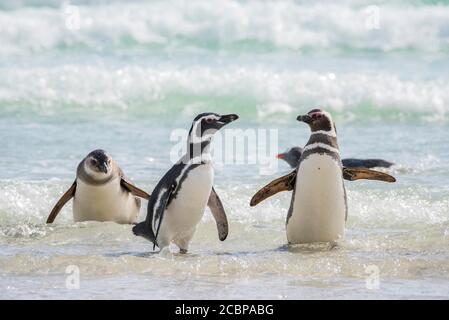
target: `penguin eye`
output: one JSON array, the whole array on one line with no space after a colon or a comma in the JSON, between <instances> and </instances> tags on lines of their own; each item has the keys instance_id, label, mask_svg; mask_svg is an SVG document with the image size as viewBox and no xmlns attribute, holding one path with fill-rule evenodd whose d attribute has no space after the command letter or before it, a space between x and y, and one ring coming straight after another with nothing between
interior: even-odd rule
<instances>
[{"instance_id":1,"label":"penguin eye","mask_svg":"<svg viewBox=\"0 0 449 320\"><path fill-rule=\"evenodd\" d=\"M95 166L97 163L98 162L94 159L92 159L90 160L91 164Z\"/></svg>"},{"instance_id":2,"label":"penguin eye","mask_svg":"<svg viewBox=\"0 0 449 320\"><path fill-rule=\"evenodd\" d=\"M215 122L215 120L211 118L206 118L205 122L206 120L206 123L210 124L214 122Z\"/></svg>"}]
</instances>

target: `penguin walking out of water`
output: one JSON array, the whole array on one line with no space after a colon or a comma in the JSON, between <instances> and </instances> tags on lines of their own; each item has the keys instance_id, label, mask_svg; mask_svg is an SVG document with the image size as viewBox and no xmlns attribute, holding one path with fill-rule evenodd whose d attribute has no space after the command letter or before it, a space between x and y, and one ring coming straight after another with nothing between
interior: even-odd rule
<instances>
[{"instance_id":1,"label":"penguin walking out of water","mask_svg":"<svg viewBox=\"0 0 449 320\"><path fill-rule=\"evenodd\" d=\"M122 224L128 224L135 223L139 213L141 205L141 200L137 197L149 199L150 195L132 184L126 177L121 169L113 159L103 150L94 150L85 157L79 164L77 170L76 179L70 188L59 200L52 210L47 220L47 223L52 223L62 208L70 199L74 198L73 203L73 217L75 222L88 221L113 221Z\"/></svg>"},{"instance_id":2,"label":"penguin walking out of water","mask_svg":"<svg viewBox=\"0 0 449 320\"><path fill-rule=\"evenodd\" d=\"M146 238L161 250L174 242L180 249L180 253L187 253L189 244L195 232L197 225L202 218L207 204L210 209L216 221L219 239L224 242L228 233L228 221L221 201L213 187L214 173L210 151L210 145L213 135L220 129L231 122L237 120L238 116L234 114L226 115L220 115L213 113L202 113L195 118L189 131L187 152L162 178L156 186L149 200L146 220L136 225L133 229L134 234Z\"/></svg>"},{"instance_id":3,"label":"penguin walking out of water","mask_svg":"<svg viewBox=\"0 0 449 320\"><path fill-rule=\"evenodd\" d=\"M395 178L387 174L364 168L350 168L342 166L340 156L335 125L329 113L315 108L306 115L298 116L297 120L308 124L311 130L311 136L303 150L296 169L289 174L273 181L256 193L251 200L250 205L254 206L269 197L281 191L293 191L290 207L287 214L286 227L287 239L289 244L299 244L319 242L334 242L344 238L345 224L347 217L347 198L343 179L352 181L360 179L377 180L389 182L396 182Z\"/></svg>"}]
</instances>

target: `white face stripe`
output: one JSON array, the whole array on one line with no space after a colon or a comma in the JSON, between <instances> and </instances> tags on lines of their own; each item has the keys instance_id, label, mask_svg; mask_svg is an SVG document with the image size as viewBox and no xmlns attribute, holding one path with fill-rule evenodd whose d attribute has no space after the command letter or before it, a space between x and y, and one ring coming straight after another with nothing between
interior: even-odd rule
<instances>
[{"instance_id":1,"label":"white face stripe","mask_svg":"<svg viewBox=\"0 0 449 320\"><path fill-rule=\"evenodd\" d=\"M324 134L332 137L336 137L337 136L334 123L331 114L325 111L321 111L322 114L330 121L331 125L331 129L330 131L326 131L322 130L316 131L311 133L312 135L317 134Z\"/></svg>"},{"instance_id":2,"label":"white face stripe","mask_svg":"<svg viewBox=\"0 0 449 320\"><path fill-rule=\"evenodd\" d=\"M204 136L197 136L198 128L199 125L201 125L202 120L211 119L219 121L220 117L213 115L206 115L208 116L204 116L195 121L195 122L192 129L191 136L191 142L194 143L200 143L206 141L212 137L213 133L212 134L208 134Z\"/></svg>"},{"instance_id":3,"label":"white face stripe","mask_svg":"<svg viewBox=\"0 0 449 320\"><path fill-rule=\"evenodd\" d=\"M306 146L303 150L303 152L314 149L319 148L325 149L332 152L339 154L339 150L326 144L319 142L318 142Z\"/></svg>"},{"instance_id":4,"label":"white face stripe","mask_svg":"<svg viewBox=\"0 0 449 320\"><path fill-rule=\"evenodd\" d=\"M325 111L323 113L329 120L331 124L332 129L329 131L327 132L333 135L335 138L336 136L336 132L333 119L330 113L329 113Z\"/></svg>"}]
</instances>

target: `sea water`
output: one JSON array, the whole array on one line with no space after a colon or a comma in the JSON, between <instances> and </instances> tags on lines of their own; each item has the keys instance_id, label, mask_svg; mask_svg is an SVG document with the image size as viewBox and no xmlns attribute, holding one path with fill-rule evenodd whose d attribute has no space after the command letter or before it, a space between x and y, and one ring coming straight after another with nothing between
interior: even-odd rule
<instances>
[{"instance_id":1,"label":"sea water","mask_svg":"<svg viewBox=\"0 0 449 320\"><path fill-rule=\"evenodd\" d=\"M0 2L0 299L84 298L179 299L184 298L355 299L449 298L449 4L445 1L344 1L340 2L274 1L107 1L5 0ZM70 202L50 226L44 223L54 204L73 182L77 165L88 152L101 147L110 153L136 185L150 192L172 164L173 130L188 130L194 117L200 112L237 113L241 118L226 129L274 131L276 153L307 142L309 129L295 118L318 106L329 110L336 122L342 157L381 158L396 163L389 172L399 180L395 184L367 181L346 182L349 206L346 239L334 245L286 247L285 221L291 193L281 193L252 208L248 205L252 195L265 184L291 170L285 163L276 162L275 170L264 170L256 155L243 149L244 163L221 163L216 166L215 187L225 206L230 224L229 238L220 243L212 216L207 209L186 256L177 254L175 248L155 255L149 242L132 234L130 225L92 222L73 223ZM146 218L145 201L138 220Z\"/></svg>"}]
</instances>

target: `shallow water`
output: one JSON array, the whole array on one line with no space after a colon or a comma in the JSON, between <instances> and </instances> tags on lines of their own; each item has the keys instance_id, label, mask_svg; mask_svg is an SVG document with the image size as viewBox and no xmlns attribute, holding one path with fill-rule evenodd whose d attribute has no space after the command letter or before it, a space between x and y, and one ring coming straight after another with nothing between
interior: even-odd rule
<instances>
[{"instance_id":1,"label":"shallow water","mask_svg":"<svg viewBox=\"0 0 449 320\"><path fill-rule=\"evenodd\" d=\"M79 298L145 298L168 299L197 298L350 299L449 298L449 75L449 6L442 1L438 4L398 1L380 7L380 29L364 29L364 8L372 3L346 1L338 6L327 2L317 5L294 1L226 1L159 1L148 3L140 1L72 1L80 14L80 26L76 31L65 26L67 7L60 7L58 1L45 0L38 5L36 1L2 2L0 8L0 297L8 299ZM137 184L150 192L170 165L170 152L175 143L169 139L174 129L188 129L194 116L201 112L238 113L240 118L230 129L277 129L279 151L307 142L308 130L294 118L320 104L333 114L337 124L342 157L380 157L397 163L390 171L399 179L395 185L363 181L347 182L349 209L346 239L334 246L327 244L286 248L285 219L290 194L280 194L252 209L248 201L259 187L290 169L281 162L276 171L266 174L261 163L247 163L258 156L249 152L246 164L216 164L215 185L230 219L230 233L226 242L219 242L212 215L207 211L191 244L190 253L184 256L167 251L153 255L151 243L133 236L130 226L96 222L73 223L69 204L51 226L43 223L55 202L72 183L77 163L94 148L105 148ZM79 290L70 287L70 265L79 269ZM145 205L139 218L145 218Z\"/></svg>"}]
</instances>

